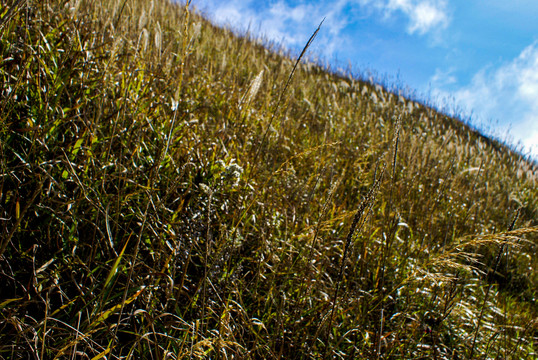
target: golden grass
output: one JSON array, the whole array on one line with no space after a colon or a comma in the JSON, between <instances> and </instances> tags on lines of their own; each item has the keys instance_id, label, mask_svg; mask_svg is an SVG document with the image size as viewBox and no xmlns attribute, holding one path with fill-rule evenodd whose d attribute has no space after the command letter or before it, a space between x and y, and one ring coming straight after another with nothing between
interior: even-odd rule
<instances>
[{"instance_id":1,"label":"golden grass","mask_svg":"<svg viewBox=\"0 0 538 360\"><path fill-rule=\"evenodd\" d=\"M314 63L303 63L274 46L213 26L192 9L162 0L46 1L1 0L0 21L1 80L0 95L0 357L7 358L384 358L536 358L538 341L537 274L538 194L536 165L500 142L482 136L454 118L367 81L346 77Z\"/></svg>"}]
</instances>

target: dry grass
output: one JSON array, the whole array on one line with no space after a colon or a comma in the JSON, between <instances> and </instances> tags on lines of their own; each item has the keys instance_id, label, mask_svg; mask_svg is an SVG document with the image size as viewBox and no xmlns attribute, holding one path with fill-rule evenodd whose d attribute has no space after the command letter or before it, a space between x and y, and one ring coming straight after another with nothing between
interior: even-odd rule
<instances>
[{"instance_id":1,"label":"dry grass","mask_svg":"<svg viewBox=\"0 0 538 360\"><path fill-rule=\"evenodd\" d=\"M538 342L537 274L538 194L536 165L497 141L487 139L455 119L365 81L339 76L316 64L301 64L246 37L238 37L203 20L194 10L160 0L46 1L1 0L0 21L0 92L0 358L348 358L395 359L536 358Z\"/></svg>"}]
</instances>

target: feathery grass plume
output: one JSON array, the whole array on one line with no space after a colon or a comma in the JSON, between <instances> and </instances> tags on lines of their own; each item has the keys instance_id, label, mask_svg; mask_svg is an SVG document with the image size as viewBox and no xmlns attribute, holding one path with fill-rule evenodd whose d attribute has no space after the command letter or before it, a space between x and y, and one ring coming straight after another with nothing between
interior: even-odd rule
<instances>
[{"instance_id":1,"label":"feathery grass plume","mask_svg":"<svg viewBox=\"0 0 538 360\"><path fill-rule=\"evenodd\" d=\"M160 59L162 52L162 32L161 27L159 21L157 21L155 29L155 46L158 54L158 58Z\"/></svg>"},{"instance_id":2,"label":"feathery grass plume","mask_svg":"<svg viewBox=\"0 0 538 360\"><path fill-rule=\"evenodd\" d=\"M142 10L142 13L140 17L139 16L138 26L138 30L141 31L146 27L148 20L148 16L147 18L146 11L144 10Z\"/></svg>"},{"instance_id":3,"label":"feathery grass plume","mask_svg":"<svg viewBox=\"0 0 538 360\"><path fill-rule=\"evenodd\" d=\"M246 102L249 103L255 98L262 84L264 71L263 68L260 72L254 79L250 85L247 95Z\"/></svg>"},{"instance_id":4,"label":"feathery grass plume","mask_svg":"<svg viewBox=\"0 0 538 360\"><path fill-rule=\"evenodd\" d=\"M138 48L142 48L142 52L146 52L149 44L149 31L145 28L144 27L140 33L138 40Z\"/></svg>"},{"instance_id":5,"label":"feathery grass plume","mask_svg":"<svg viewBox=\"0 0 538 360\"><path fill-rule=\"evenodd\" d=\"M192 27L192 32L190 40L188 47L188 51L190 48L192 51L192 46L193 46L195 41L199 38L201 34L202 24L201 22L195 22Z\"/></svg>"},{"instance_id":6,"label":"feathery grass plume","mask_svg":"<svg viewBox=\"0 0 538 360\"><path fill-rule=\"evenodd\" d=\"M246 120L245 115L243 114L247 113L251 103L260 89L263 81L264 68L258 74L251 82L247 90L240 99L238 105L237 119L236 122L239 122L239 128L241 128ZM227 139L225 146L229 140ZM237 120L241 120L240 122Z\"/></svg>"},{"instance_id":7,"label":"feathery grass plume","mask_svg":"<svg viewBox=\"0 0 538 360\"><path fill-rule=\"evenodd\" d=\"M291 71L282 90L279 95L278 99L274 108L272 112L271 117L262 138L261 142L256 151L254 157L254 164L257 164L257 159L265 142L268 133L271 128L276 115L280 110L280 105L281 105L287 90L289 86L297 68L301 60L312 43L320 30L325 18L320 23L303 48L299 56L295 62ZM255 167L252 168L255 169ZM250 178L250 172L249 175Z\"/></svg>"}]
</instances>

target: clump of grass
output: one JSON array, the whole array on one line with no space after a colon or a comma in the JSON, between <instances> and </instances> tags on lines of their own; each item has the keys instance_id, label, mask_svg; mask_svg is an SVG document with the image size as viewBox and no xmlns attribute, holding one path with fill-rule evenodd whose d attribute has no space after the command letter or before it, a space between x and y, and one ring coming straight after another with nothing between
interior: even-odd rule
<instances>
[{"instance_id":1,"label":"clump of grass","mask_svg":"<svg viewBox=\"0 0 538 360\"><path fill-rule=\"evenodd\" d=\"M536 251L538 206L536 165L499 143L489 140L454 119L375 84L335 74L321 66L285 56L245 36L239 37L206 21L190 6L159 0L1 1L0 17L0 92L0 356L7 358L87 357L92 358L469 358L474 357L535 358L538 310L535 305L538 286Z\"/></svg>"}]
</instances>

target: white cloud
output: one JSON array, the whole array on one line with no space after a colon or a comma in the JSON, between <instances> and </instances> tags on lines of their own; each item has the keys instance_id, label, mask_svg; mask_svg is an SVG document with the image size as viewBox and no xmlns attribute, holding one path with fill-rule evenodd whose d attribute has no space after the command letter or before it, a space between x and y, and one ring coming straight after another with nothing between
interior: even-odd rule
<instances>
[{"instance_id":1,"label":"white cloud","mask_svg":"<svg viewBox=\"0 0 538 360\"><path fill-rule=\"evenodd\" d=\"M291 7L284 3L285 2L280 1L272 6L270 9L271 14L278 17L282 19L291 20L298 23L303 22L306 15L309 10L307 5L300 5L295 7Z\"/></svg>"},{"instance_id":2,"label":"white cloud","mask_svg":"<svg viewBox=\"0 0 538 360\"><path fill-rule=\"evenodd\" d=\"M222 3L218 6L214 6L212 3L210 7L206 6L201 8L204 12L208 11L211 15L212 20L219 24L229 26L235 27L241 25L245 18L249 18L255 16L253 11L249 9L249 5L250 1L248 0L246 1L242 1L226 2Z\"/></svg>"},{"instance_id":3,"label":"white cloud","mask_svg":"<svg viewBox=\"0 0 538 360\"><path fill-rule=\"evenodd\" d=\"M474 124L483 127L487 122L498 121L503 128L504 134L493 134L501 137L506 136L509 129L513 141L521 141L525 151L530 151L537 160L538 158L538 42L535 42L524 49L518 57L507 63L496 68L486 66L476 73L469 85L462 87L453 93L453 97L457 105L462 107L465 113L474 113ZM439 87L435 92L437 96L446 96L450 93L443 89L443 83L433 83ZM432 76L432 81L437 80Z\"/></svg>"},{"instance_id":4,"label":"white cloud","mask_svg":"<svg viewBox=\"0 0 538 360\"><path fill-rule=\"evenodd\" d=\"M538 89L538 43L535 43L528 47L521 53L515 66L522 68L519 74L518 80L519 86L519 94L524 98L534 103L538 107Z\"/></svg>"},{"instance_id":5,"label":"white cloud","mask_svg":"<svg viewBox=\"0 0 538 360\"><path fill-rule=\"evenodd\" d=\"M354 0L344 0L332 1L324 0L316 2L294 4L290 1L280 0L261 6L253 0L241 0L220 2L207 0L205 4L206 8L201 10L209 14L211 19L219 24L230 26L234 29L244 31L250 26L255 33L270 41L280 42L285 46L300 50L306 43L321 21L325 18L322 29L312 47L320 49L319 53L328 58L343 46L345 36L341 34L342 29L347 25L346 16L343 11L344 7Z\"/></svg>"},{"instance_id":6,"label":"white cloud","mask_svg":"<svg viewBox=\"0 0 538 360\"><path fill-rule=\"evenodd\" d=\"M454 74L453 76L454 69L451 69L445 70L437 68L435 71L435 73L431 79L431 83L441 86L448 85L457 83L457 78Z\"/></svg>"},{"instance_id":7,"label":"white cloud","mask_svg":"<svg viewBox=\"0 0 538 360\"><path fill-rule=\"evenodd\" d=\"M389 16L393 11L399 11L405 14L409 19L409 23L407 29L408 33L413 34L417 32L421 35L423 35L433 30L446 28L449 22L449 17L447 13L447 5L445 0L388 0L388 2L382 6Z\"/></svg>"},{"instance_id":8,"label":"white cloud","mask_svg":"<svg viewBox=\"0 0 538 360\"><path fill-rule=\"evenodd\" d=\"M351 0L350 2L360 5L363 11L369 12L376 11L381 12L385 20L389 20L394 18L395 13L401 14L407 19L408 23L406 29L407 33L412 35L414 34L425 35L433 33L437 36L439 31L447 28L450 22L450 18L448 6L448 0Z\"/></svg>"},{"instance_id":9,"label":"white cloud","mask_svg":"<svg viewBox=\"0 0 538 360\"><path fill-rule=\"evenodd\" d=\"M245 30L250 26L268 39L274 41L282 41L284 45L297 47L304 45L321 20L326 18L315 45L321 48L324 56L330 57L340 48L346 44L348 35L342 34L342 30L352 21L350 13L345 9L354 8L369 16L376 16L376 12L381 12L385 19L391 19L395 13L401 13L407 20L406 31L410 34L424 35L445 28L449 22L446 0L339 0L335 1L323 0L308 2L298 2L286 0L280 0L261 5L254 0L240 0L228 1L204 0L205 12L212 14L211 18L217 23L241 30Z\"/></svg>"},{"instance_id":10,"label":"white cloud","mask_svg":"<svg viewBox=\"0 0 538 360\"><path fill-rule=\"evenodd\" d=\"M432 4L424 2L417 5L412 11L409 15L411 20L411 24L410 24L408 29L410 33L419 32L417 33L424 34L431 29L437 27L446 27L448 21L446 13L441 8L437 7Z\"/></svg>"}]
</instances>

